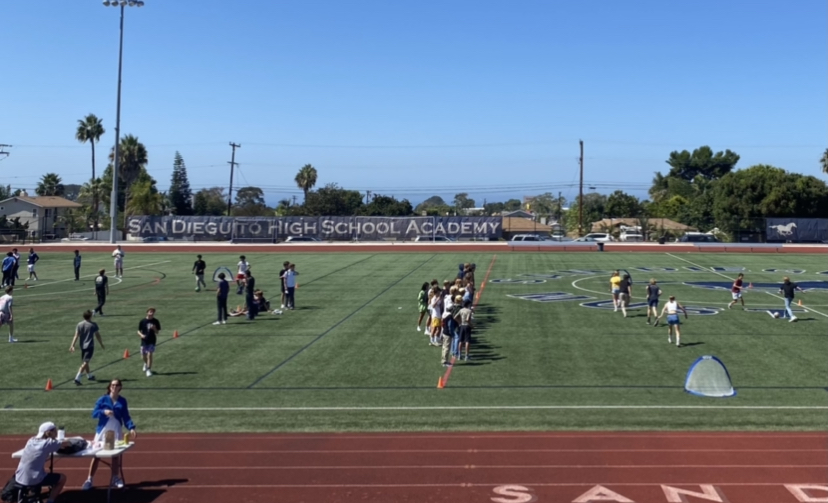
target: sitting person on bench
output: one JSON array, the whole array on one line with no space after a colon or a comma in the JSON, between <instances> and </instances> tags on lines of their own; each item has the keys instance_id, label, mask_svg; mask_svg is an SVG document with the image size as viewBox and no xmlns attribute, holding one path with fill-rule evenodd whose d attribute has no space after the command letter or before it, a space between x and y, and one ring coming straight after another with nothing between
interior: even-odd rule
<instances>
[{"instance_id":1,"label":"sitting person on bench","mask_svg":"<svg viewBox=\"0 0 828 503\"><path fill-rule=\"evenodd\" d=\"M25 447L15 474L15 481L21 486L31 487L46 486L51 488L48 498L47 503L53 503L61 492L66 481L65 475L57 473L47 473L45 466L51 455L57 452L61 447L69 446L69 441L57 441L57 429L53 422L46 422L40 426L37 436L29 439Z\"/></svg>"}]
</instances>

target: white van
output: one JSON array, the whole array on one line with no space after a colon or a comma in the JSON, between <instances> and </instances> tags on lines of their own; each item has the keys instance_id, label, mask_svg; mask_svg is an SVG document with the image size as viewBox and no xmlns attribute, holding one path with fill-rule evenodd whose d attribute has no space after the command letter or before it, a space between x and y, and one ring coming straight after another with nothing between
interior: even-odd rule
<instances>
[{"instance_id":1,"label":"white van","mask_svg":"<svg viewBox=\"0 0 828 503\"><path fill-rule=\"evenodd\" d=\"M644 240L643 235L638 233L630 232L622 232L619 237L621 242L643 242Z\"/></svg>"}]
</instances>

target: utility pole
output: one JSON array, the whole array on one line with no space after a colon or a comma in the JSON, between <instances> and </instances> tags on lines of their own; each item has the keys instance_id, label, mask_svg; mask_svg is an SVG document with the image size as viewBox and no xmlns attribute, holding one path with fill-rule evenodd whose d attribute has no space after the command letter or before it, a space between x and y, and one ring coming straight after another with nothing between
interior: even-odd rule
<instances>
[{"instance_id":1,"label":"utility pole","mask_svg":"<svg viewBox=\"0 0 828 503\"><path fill-rule=\"evenodd\" d=\"M579 232L579 237L583 237L583 147L584 142L581 140L579 140L580 148L580 157L579 161L580 167L580 173L579 196L579 226L578 224Z\"/></svg>"},{"instance_id":2,"label":"utility pole","mask_svg":"<svg viewBox=\"0 0 828 503\"><path fill-rule=\"evenodd\" d=\"M296 204L297 196L295 195L292 196L293 205L295 206Z\"/></svg>"},{"instance_id":3,"label":"utility pole","mask_svg":"<svg viewBox=\"0 0 828 503\"><path fill-rule=\"evenodd\" d=\"M558 197L557 204L558 202L557 213L557 220L559 225L562 217L562 194L560 190L558 193Z\"/></svg>"},{"instance_id":4,"label":"utility pole","mask_svg":"<svg viewBox=\"0 0 828 503\"><path fill-rule=\"evenodd\" d=\"M235 161L235 152L236 148L241 148L241 144L236 144L233 142L228 143L232 148L231 161L229 161L230 166L231 164L230 180L228 198L228 206L227 215L231 217L232 203L232 192L233 180L234 168L237 163Z\"/></svg>"},{"instance_id":5,"label":"utility pole","mask_svg":"<svg viewBox=\"0 0 828 503\"><path fill-rule=\"evenodd\" d=\"M371 192L372 191L368 190L366 192L366 205L369 204L370 204Z\"/></svg>"},{"instance_id":6,"label":"utility pole","mask_svg":"<svg viewBox=\"0 0 828 503\"><path fill-rule=\"evenodd\" d=\"M11 154L3 149L7 148L11 148L12 146L13 145L5 144L0 144L0 157L1 157L5 156L6 157L10 155Z\"/></svg>"}]
</instances>

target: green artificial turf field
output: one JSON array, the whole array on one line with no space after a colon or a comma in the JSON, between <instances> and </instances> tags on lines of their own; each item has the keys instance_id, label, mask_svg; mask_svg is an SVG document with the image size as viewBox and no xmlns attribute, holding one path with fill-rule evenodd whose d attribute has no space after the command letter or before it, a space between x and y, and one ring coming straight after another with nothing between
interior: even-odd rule
<instances>
[{"instance_id":1,"label":"green artificial turf field","mask_svg":"<svg viewBox=\"0 0 828 503\"><path fill-rule=\"evenodd\" d=\"M93 279L97 268L113 266L108 254L85 253L81 282L72 281L71 253L44 253L37 269L41 280L24 289L20 279L15 294L15 333L20 342L7 345L5 327L0 330L0 363L5 370L0 389L0 433L29 433L33 425L50 419L66 425L69 431L84 432L92 429L91 408L110 378L121 377L134 419L142 431L297 431L635 429L825 430L828 426L828 295L825 257L812 255L590 253L458 253L304 254L298 255L247 253L257 284L278 307L278 273L285 258L298 263L297 310L280 315L264 314L253 322L233 317L226 326L215 326L215 300L213 291L195 292L191 269L196 254L128 254L124 280L111 279L111 293L99 324L106 349L97 348L92 366L99 382L72 383L81 355L67 350L82 312L95 306ZM479 299L471 362L457 362L444 389L435 388L444 371L437 348L429 346L427 336L415 331L417 293L423 281L453 279L459 262L476 262ZM650 276L658 279L664 293L695 309L683 326L682 349L666 343L666 328L646 325L643 308L632 309L627 320L607 306L585 307L580 304L609 300L608 271L620 268L632 273L637 303ZM725 399L701 398L683 392L686 370L700 355L715 355L726 364L739 395ZM148 378L141 371L136 327L148 306L155 306L163 328L156 355L155 375ZM784 306L774 287L787 272L797 282L816 282L802 298L797 324L770 317L764 310ZM759 311L728 310L730 278L744 267L747 307ZM238 254L204 254L209 273L222 264L235 270ZM230 306L244 303L231 290ZM46 379L53 379L55 390L45 393ZM134 356L123 359L125 348ZM728 289L710 289L721 283Z\"/></svg>"}]
</instances>

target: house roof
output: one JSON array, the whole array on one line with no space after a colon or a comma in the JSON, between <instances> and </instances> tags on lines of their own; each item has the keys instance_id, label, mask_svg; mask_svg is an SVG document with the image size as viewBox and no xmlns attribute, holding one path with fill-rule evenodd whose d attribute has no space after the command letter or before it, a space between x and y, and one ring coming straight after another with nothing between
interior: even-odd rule
<instances>
[{"instance_id":1,"label":"house roof","mask_svg":"<svg viewBox=\"0 0 828 503\"><path fill-rule=\"evenodd\" d=\"M534 232L551 233L552 229L549 225L544 224L529 219L516 217L502 217L502 227L504 232Z\"/></svg>"},{"instance_id":2,"label":"house roof","mask_svg":"<svg viewBox=\"0 0 828 503\"><path fill-rule=\"evenodd\" d=\"M531 218L534 216L532 212L521 209L511 211L505 211L500 214L504 217L512 217Z\"/></svg>"},{"instance_id":3,"label":"house roof","mask_svg":"<svg viewBox=\"0 0 828 503\"><path fill-rule=\"evenodd\" d=\"M614 218L612 219L606 218L592 223L591 232L599 232L604 229L612 227L616 228L622 225L629 226L636 226L640 225L640 220L636 218ZM695 230L695 228L670 220L672 219L652 217L648 219L650 227L663 228L666 230L673 230L686 231Z\"/></svg>"},{"instance_id":4,"label":"house roof","mask_svg":"<svg viewBox=\"0 0 828 503\"><path fill-rule=\"evenodd\" d=\"M43 208L82 208L81 204L69 200L62 197L54 196L39 196L35 197L21 196L17 196L1 201L0 203L4 203L10 201L21 201Z\"/></svg>"}]
</instances>

